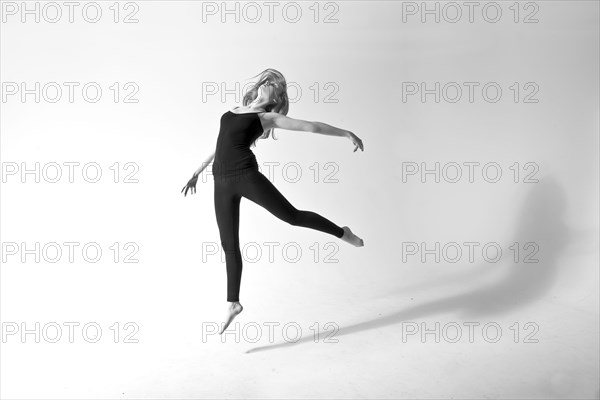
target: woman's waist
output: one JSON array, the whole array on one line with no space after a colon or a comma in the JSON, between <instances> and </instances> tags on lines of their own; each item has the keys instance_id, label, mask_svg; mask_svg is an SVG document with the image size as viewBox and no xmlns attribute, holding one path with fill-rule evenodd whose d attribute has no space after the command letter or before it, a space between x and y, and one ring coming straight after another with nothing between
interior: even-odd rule
<instances>
[{"instance_id":1,"label":"woman's waist","mask_svg":"<svg viewBox=\"0 0 600 400\"><path fill-rule=\"evenodd\" d=\"M253 154L249 156L241 159L223 161L215 158L213 162L213 173L222 175L223 174L227 174L231 175L251 170L258 170L258 164L255 156Z\"/></svg>"}]
</instances>

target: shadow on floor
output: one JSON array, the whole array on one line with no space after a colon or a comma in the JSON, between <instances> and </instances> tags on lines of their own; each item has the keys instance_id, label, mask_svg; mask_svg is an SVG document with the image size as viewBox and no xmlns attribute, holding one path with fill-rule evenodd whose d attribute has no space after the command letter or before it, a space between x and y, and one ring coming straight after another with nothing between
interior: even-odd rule
<instances>
[{"instance_id":1,"label":"shadow on floor","mask_svg":"<svg viewBox=\"0 0 600 400\"><path fill-rule=\"evenodd\" d=\"M431 315L447 312L462 313L463 318L474 318L501 314L527 305L547 292L556 279L558 270L558 258L572 236L563 220L566 207L566 198L564 190L554 177L546 176L537 183L531 185L530 191L518 216L512 242L502 245L503 256L493 267L506 269L506 273L499 281L474 289L468 288L470 281L465 279L465 292L396 311L384 316L339 328L334 337L380 328ZM274 349L297 345L302 343L313 342L315 334L311 333L294 342L287 342L252 348L247 353ZM514 253L507 248L517 241L520 246L520 261L529 253L533 259L538 259L538 263L515 263L513 259ZM535 255L532 248L522 248L525 242L534 242L540 247ZM319 337L326 337L331 334L331 330L319 332ZM474 269L478 275L482 266Z\"/></svg>"}]
</instances>

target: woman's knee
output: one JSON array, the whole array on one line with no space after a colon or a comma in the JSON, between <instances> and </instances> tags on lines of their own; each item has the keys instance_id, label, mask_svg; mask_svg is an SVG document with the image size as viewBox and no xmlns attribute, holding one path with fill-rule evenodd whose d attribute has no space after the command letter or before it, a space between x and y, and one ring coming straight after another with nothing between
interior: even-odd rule
<instances>
[{"instance_id":1,"label":"woman's knee","mask_svg":"<svg viewBox=\"0 0 600 400\"><path fill-rule=\"evenodd\" d=\"M288 219L287 217L287 222L292 225L295 226L301 225L304 215L305 211L301 210L294 210L289 213Z\"/></svg>"},{"instance_id":2,"label":"woman's knee","mask_svg":"<svg viewBox=\"0 0 600 400\"><path fill-rule=\"evenodd\" d=\"M234 240L223 240L222 238L221 242L222 248L224 252L235 252L240 251L239 241L232 239Z\"/></svg>"}]
</instances>

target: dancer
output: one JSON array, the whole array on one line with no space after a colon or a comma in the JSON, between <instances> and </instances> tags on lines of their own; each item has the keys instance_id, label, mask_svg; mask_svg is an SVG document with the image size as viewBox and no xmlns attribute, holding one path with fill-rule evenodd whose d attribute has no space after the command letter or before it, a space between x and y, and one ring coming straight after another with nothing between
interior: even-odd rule
<instances>
[{"instance_id":1,"label":"dancer","mask_svg":"<svg viewBox=\"0 0 600 400\"><path fill-rule=\"evenodd\" d=\"M260 138L268 138L275 128L298 131L303 131L348 138L355 144L354 152L358 149L364 150L362 142L354 133L319 122L312 122L286 117L289 106L286 81L281 73L270 68L260 73L258 81L243 97L243 107L236 107L221 116L219 134L217 140L216 149L193 175L181 192L185 195L195 193L198 176L213 159L214 195L215 212L222 246L226 260L227 284L227 299L228 305L226 317L219 333L223 333L234 319L243 309L239 297L242 269L242 260L239 242L239 221L240 199L244 197L263 207L278 218L292 225L315 229L332 235L357 247L365 246L363 240L357 236L346 226L341 227L315 212L296 209L258 169L256 158L250 148Z\"/></svg>"}]
</instances>

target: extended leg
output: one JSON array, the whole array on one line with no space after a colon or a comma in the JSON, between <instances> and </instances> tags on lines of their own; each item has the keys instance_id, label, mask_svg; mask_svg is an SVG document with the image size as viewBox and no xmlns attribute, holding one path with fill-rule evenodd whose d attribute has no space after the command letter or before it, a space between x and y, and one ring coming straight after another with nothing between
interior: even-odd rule
<instances>
[{"instance_id":1,"label":"extended leg","mask_svg":"<svg viewBox=\"0 0 600 400\"><path fill-rule=\"evenodd\" d=\"M237 192L237 188L231 181L221 180L215 180L214 202L217 221L219 229L222 246L226 256L227 286L227 300L230 304L227 310L226 316L219 333L222 334L227 328L233 320L243 309L242 305L239 302L239 294L241 281L242 267L242 259L239 244L239 209L241 197Z\"/></svg>"},{"instance_id":2,"label":"extended leg","mask_svg":"<svg viewBox=\"0 0 600 400\"><path fill-rule=\"evenodd\" d=\"M235 302L239 301L239 295L242 271L242 260L239 242L239 213L241 196L236 192L235 187L231 182L215 182L214 193L214 201L216 217L219 230L222 247L225 253L227 277L227 301L231 302Z\"/></svg>"},{"instance_id":3,"label":"extended leg","mask_svg":"<svg viewBox=\"0 0 600 400\"><path fill-rule=\"evenodd\" d=\"M325 232L340 238L344 235L344 229L320 215L314 212L296 209L279 191L262 173L257 172L243 182L241 194L245 197L268 210L271 213L280 219L292 225L305 227Z\"/></svg>"}]
</instances>

